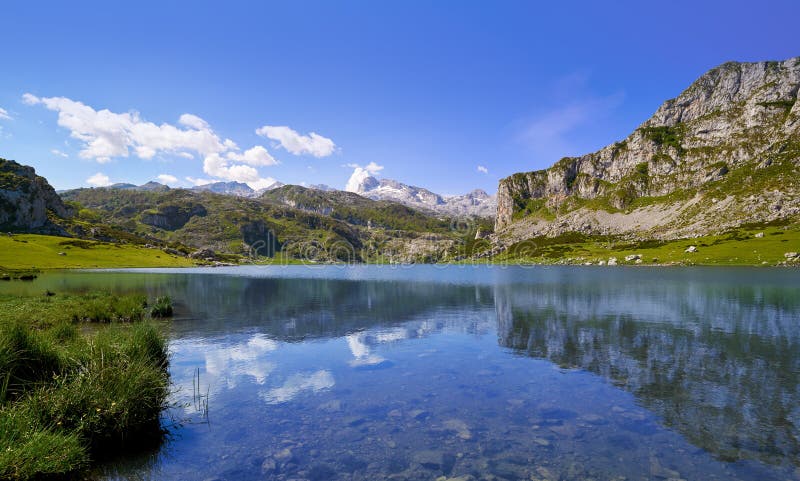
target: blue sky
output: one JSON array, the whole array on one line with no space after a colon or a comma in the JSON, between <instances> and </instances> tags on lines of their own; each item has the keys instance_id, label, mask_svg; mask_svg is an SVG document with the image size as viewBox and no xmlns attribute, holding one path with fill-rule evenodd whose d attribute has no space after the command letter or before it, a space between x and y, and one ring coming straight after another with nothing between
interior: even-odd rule
<instances>
[{"instance_id":1,"label":"blue sky","mask_svg":"<svg viewBox=\"0 0 800 481\"><path fill-rule=\"evenodd\" d=\"M516 172L545 168L563 156L590 152L623 137L706 70L728 60L776 60L800 55L796 26L800 5L796 1L652 2L377 1L203 2L44 2L4 1L0 58L0 156L32 165L59 189L115 182L143 183L160 177L177 186L210 180L244 180L258 186L276 179L286 183L327 184L342 189L357 168L446 194L462 193L477 187L494 193L498 179Z\"/></svg>"}]
</instances>

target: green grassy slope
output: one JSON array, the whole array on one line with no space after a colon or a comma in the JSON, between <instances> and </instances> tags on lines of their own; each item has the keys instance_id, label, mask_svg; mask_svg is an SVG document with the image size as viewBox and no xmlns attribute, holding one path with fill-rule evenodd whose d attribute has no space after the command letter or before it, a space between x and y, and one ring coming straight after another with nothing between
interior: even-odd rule
<instances>
[{"instance_id":1,"label":"green grassy slope","mask_svg":"<svg viewBox=\"0 0 800 481\"><path fill-rule=\"evenodd\" d=\"M30 234L19 234L11 236L5 235L0 236L0 270L71 268L141 267L180 267L196 265L193 261L187 258L168 254L158 249L149 249L141 246L116 244L74 239L62 237Z\"/></svg>"}]
</instances>

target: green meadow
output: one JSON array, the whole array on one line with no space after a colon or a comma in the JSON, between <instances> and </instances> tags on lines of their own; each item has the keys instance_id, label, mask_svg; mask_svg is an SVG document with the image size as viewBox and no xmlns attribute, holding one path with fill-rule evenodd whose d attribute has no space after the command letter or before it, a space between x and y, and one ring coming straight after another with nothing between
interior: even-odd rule
<instances>
[{"instance_id":1,"label":"green meadow","mask_svg":"<svg viewBox=\"0 0 800 481\"><path fill-rule=\"evenodd\" d=\"M52 236L29 234L15 234L13 235L0 235L0 269L13 270L83 268L161 267L186 267L195 265L194 261L181 256L171 255L159 249L152 249L130 244L119 244Z\"/></svg>"},{"instance_id":2,"label":"green meadow","mask_svg":"<svg viewBox=\"0 0 800 481\"><path fill-rule=\"evenodd\" d=\"M800 225L749 225L725 233L687 239L634 241L600 236L587 236L575 233L549 238L535 238L513 245L505 252L494 258L494 262L525 262L551 264L558 263L577 264L607 262L609 258L616 257L619 264L635 264L635 260L625 262L625 256L641 256L641 264L676 265L778 265L787 261L785 254L789 252L800 252ZM695 252L687 252L692 246Z\"/></svg>"}]
</instances>

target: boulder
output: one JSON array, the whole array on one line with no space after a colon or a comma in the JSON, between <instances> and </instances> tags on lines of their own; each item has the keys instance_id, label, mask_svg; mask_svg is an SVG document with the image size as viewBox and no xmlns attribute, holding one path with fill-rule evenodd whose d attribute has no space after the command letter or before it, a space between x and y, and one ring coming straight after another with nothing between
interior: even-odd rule
<instances>
[{"instance_id":1,"label":"boulder","mask_svg":"<svg viewBox=\"0 0 800 481\"><path fill-rule=\"evenodd\" d=\"M193 259L196 259L212 261L216 259L216 253L212 249L208 248L202 248L192 253L189 257Z\"/></svg>"}]
</instances>

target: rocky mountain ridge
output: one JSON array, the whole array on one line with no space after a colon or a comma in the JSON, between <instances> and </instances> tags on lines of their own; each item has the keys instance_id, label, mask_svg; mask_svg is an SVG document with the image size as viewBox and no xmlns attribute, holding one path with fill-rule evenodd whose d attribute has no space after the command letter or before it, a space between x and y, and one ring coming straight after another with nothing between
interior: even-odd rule
<instances>
[{"instance_id":1,"label":"rocky mountain ridge","mask_svg":"<svg viewBox=\"0 0 800 481\"><path fill-rule=\"evenodd\" d=\"M453 196L442 196L424 188L409 185L390 179L377 179L371 176L364 179L355 193L371 200L397 202L413 208L444 215L455 216L494 218L496 209L496 198L479 189L474 190L466 194ZM256 199L267 193L287 185L278 181L263 189L255 190L245 183L232 181L230 182L216 182L195 186L188 190L198 192L210 192L223 195ZM128 183L113 184L107 188L113 189L153 191L170 190L168 186L152 181L140 186ZM309 189L325 192L344 192L324 184L308 185Z\"/></svg>"},{"instance_id":2,"label":"rocky mountain ridge","mask_svg":"<svg viewBox=\"0 0 800 481\"><path fill-rule=\"evenodd\" d=\"M217 182L195 186L190 190L197 191L206 191L224 195L228 195L249 198L255 198L259 197L265 192L284 186L285 184L277 181L266 187L258 190L251 188L248 184L239 182L232 181L230 182Z\"/></svg>"},{"instance_id":3,"label":"rocky mountain ridge","mask_svg":"<svg viewBox=\"0 0 800 481\"><path fill-rule=\"evenodd\" d=\"M452 196L443 196L424 188L410 185L391 179L378 179L372 176L367 176L359 184L354 193L375 200L388 200L398 202L412 207L449 215L463 216L494 217L496 209L496 198L487 194L484 190L477 189L464 195Z\"/></svg>"},{"instance_id":4,"label":"rocky mountain ridge","mask_svg":"<svg viewBox=\"0 0 800 481\"><path fill-rule=\"evenodd\" d=\"M800 57L778 62L726 63L704 74L677 97L663 103L653 115L625 139L585 156L564 158L546 170L515 174L499 182L495 228L501 245L541 235L555 235L570 231L655 238L674 238L718 231L746 223L775 221L800 216L800 104L797 99L800 82L800 61Z\"/></svg>"}]
</instances>

